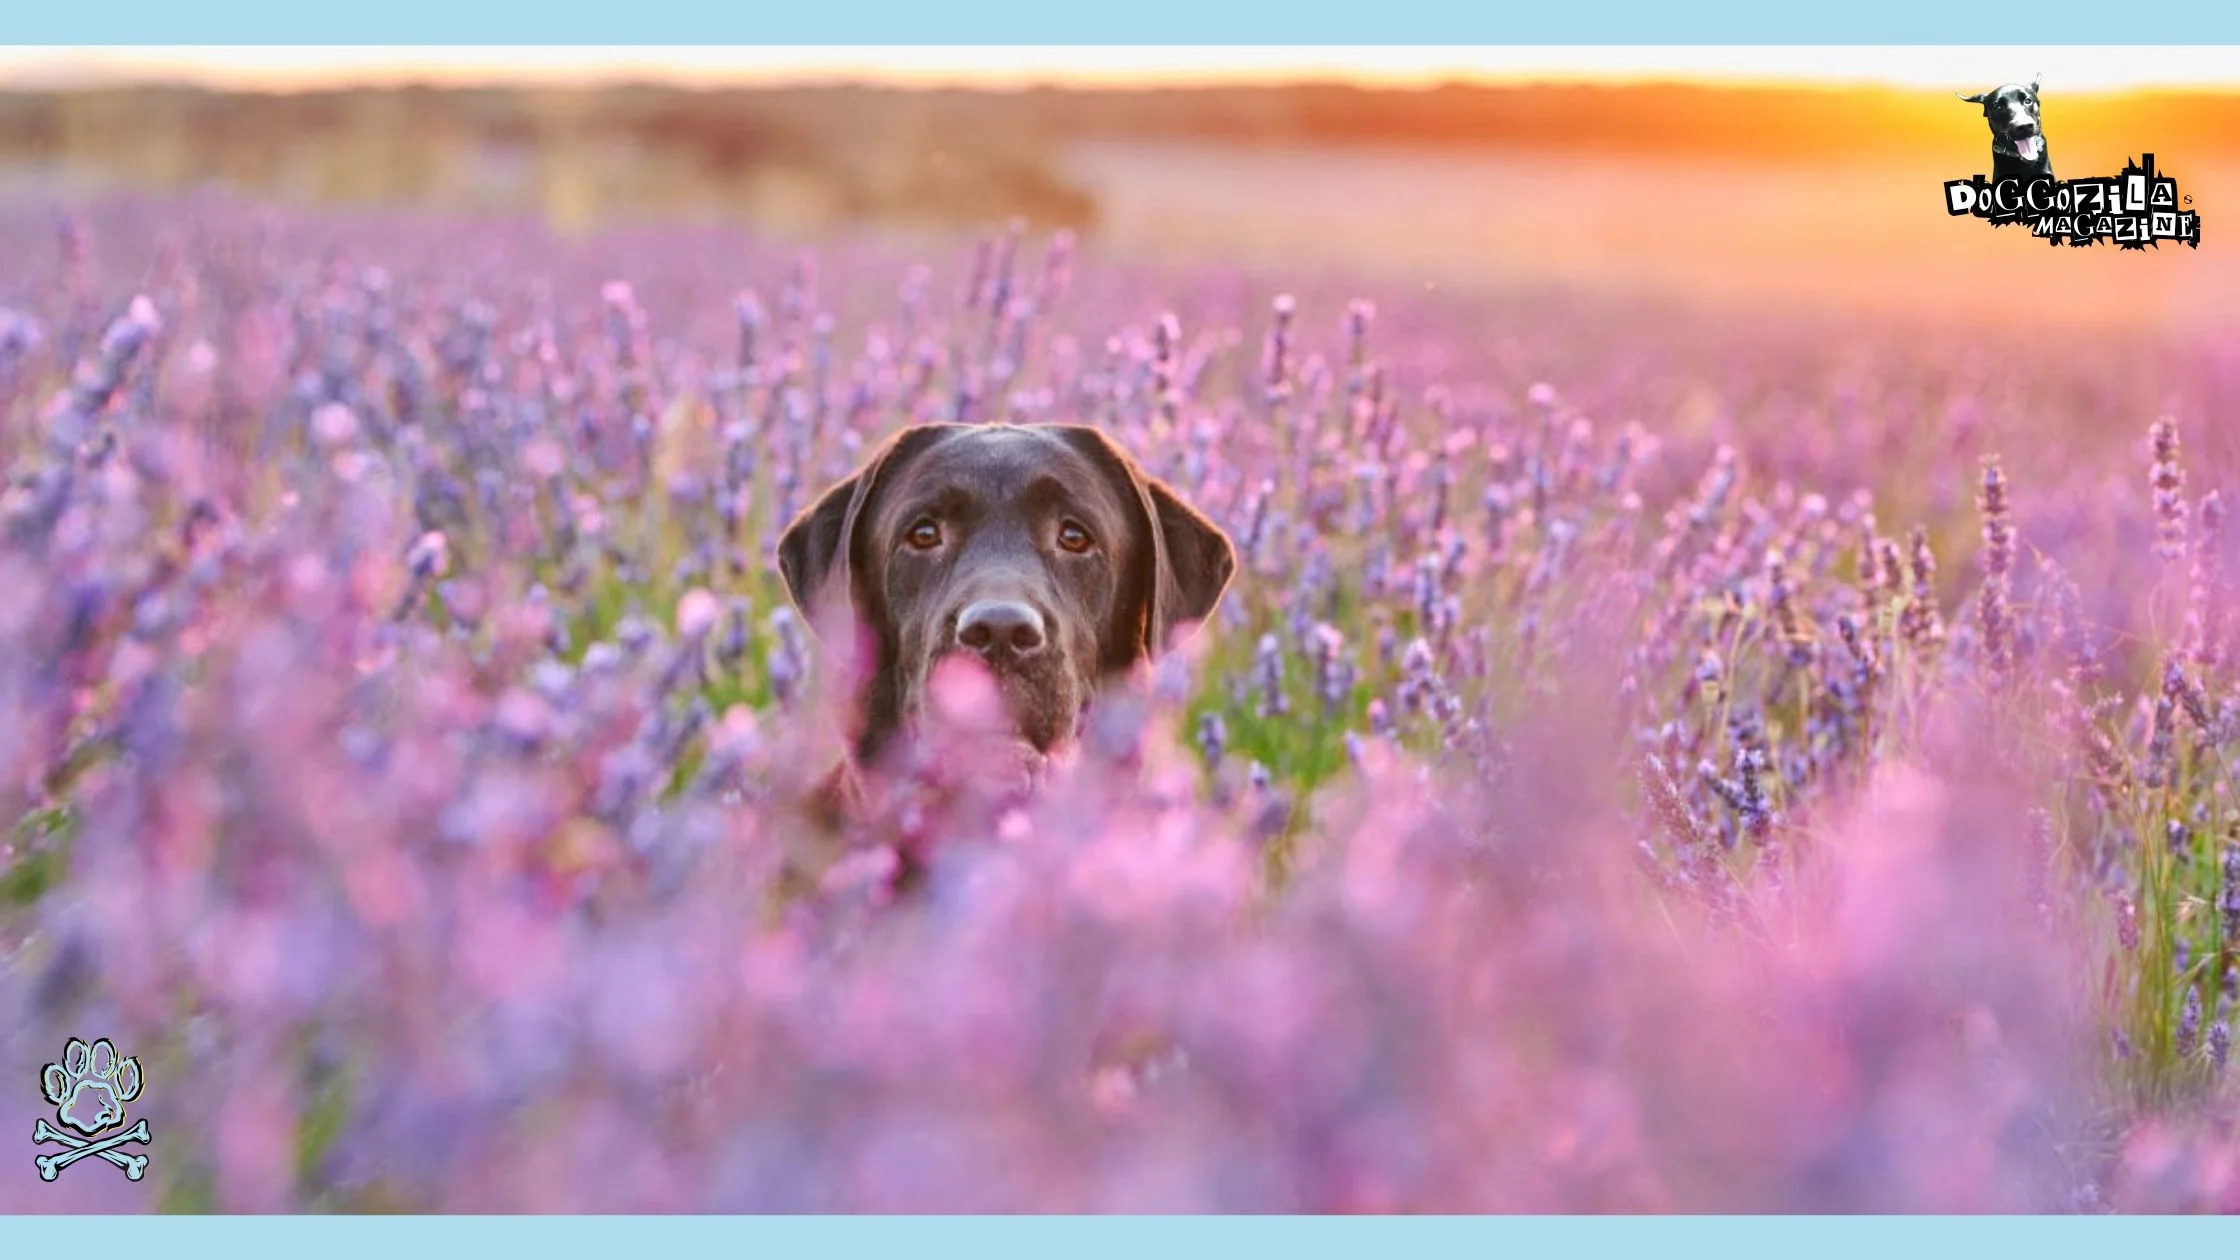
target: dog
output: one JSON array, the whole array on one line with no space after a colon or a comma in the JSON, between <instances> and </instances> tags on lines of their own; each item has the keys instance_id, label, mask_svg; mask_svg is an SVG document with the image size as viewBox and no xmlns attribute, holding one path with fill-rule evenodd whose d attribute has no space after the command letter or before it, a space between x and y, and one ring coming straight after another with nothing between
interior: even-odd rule
<instances>
[{"instance_id":1,"label":"dog","mask_svg":"<svg viewBox=\"0 0 2240 1260\"><path fill-rule=\"evenodd\" d=\"M1992 136L1993 184L2011 178L2025 182L2054 176L2042 123L2039 92L2040 76L2035 76L2027 88L2009 83L1985 94L1956 94L1966 101L1981 105Z\"/></svg>"},{"instance_id":2,"label":"dog","mask_svg":"<svg viewBox=\"0 0 2240 1260\"><path fill-rule=\"evenodd\" d=\"M871 650L867 676L849 704L849 755L826 786L821 818L829 825L844 816L855 771L874 765L901 735L918 725L936 668L955 657L980 665L992 679L1018 746L1035 758L1069 745L1100 686L1165 651L1216 608L1236 572L1236 551L1227 534L1098 429L1075 425L939 424L906 427L880 445L853 474L827 489L782 532L777 551L787 594L814 627L842 614Z\"/></svg>"}]
</instances>

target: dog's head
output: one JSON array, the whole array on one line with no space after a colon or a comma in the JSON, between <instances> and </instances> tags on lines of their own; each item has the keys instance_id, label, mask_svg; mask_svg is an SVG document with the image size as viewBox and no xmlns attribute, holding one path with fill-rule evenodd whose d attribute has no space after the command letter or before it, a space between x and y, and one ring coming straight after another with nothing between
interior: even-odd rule
<instances>
[{"instance_id":1,"label":"dog's head","mask_svg":"<svg viewBox=\"0 0 2240 1260\"><path fill-rule=\"evenodd\" d=\"M877 658L858 712L855 753L866 762L919 714L934 666L955 655L978 661L992 674L1020 738L1040 754L1068 741L1101 681L1164 649L1179 629L1210 614L1234 573L1236 553L1225 534L1097 430L1084 427L932 424L906 428L879 448L855 474L833 486L787 528L778 546L781 571L794 602L813 617L842 599L876 645Z\"/></svg>"},{"instance_id":2,"label":"dog's head","mask_svg":"<svg viewBox=\"0 0 2240 1260\"><path fill-rule=\"evenodd\" d=\"M1961 99L1981 106L1994 139L1994 148L2010 151L2025 162L2034 163L2041 161L2045 153L2045 141L2042 126L2039 93L2040 80L2035 76L2028 87L2009 84L1987 93L1961 94Z\"/></svg>"}]
</instances>

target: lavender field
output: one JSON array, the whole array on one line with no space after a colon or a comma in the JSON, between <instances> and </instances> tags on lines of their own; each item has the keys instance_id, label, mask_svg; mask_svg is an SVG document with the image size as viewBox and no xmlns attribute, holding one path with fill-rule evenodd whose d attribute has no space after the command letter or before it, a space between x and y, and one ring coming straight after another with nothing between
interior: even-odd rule
<instances>
[{"instance_id":1,"label":"lavender field","mask_svg":"<svg viewBox=\"0 0 2240 1260\"><path fill-rule=\"evenodd\" d=\"M2240 631L2222 486L2240 474L2240 345L2140 328L2055 337L1948 320L1704 309L1580 292L1397 288L1110 259L1019 227L923 248L838 236L812 251L699 228L555 239L528 222L287 212L210 197L0 205L0 434L0 1130L32 1133L39 1071L73 1037L109 1037L142 1066L151 1164L139 1183L93 1160L46 1184L23 1147L0 1163L0 1207L13 1211L2240 1211L2240 1074L2228 1063L2240 977ZM840 753L837 674L777 578L774 541L795 512L897 426L949 419L1100 425L1231 532L1242 562L1226 601L1184 648L1095 706L1078 744L1026 795L938 742L871 775L867 808L836 852L803 802ZM921 886L892 891L898 849L928 863Z\"/></svg>"}]
</instances>

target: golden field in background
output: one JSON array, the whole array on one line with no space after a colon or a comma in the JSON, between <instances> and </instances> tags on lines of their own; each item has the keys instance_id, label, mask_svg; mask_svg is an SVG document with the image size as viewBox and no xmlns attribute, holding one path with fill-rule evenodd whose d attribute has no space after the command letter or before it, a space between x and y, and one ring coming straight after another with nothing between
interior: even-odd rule
<instances>
[{"instance_id":1,"label":"golden field in background","mask_svg":"<svg viewBox=\"0 0 2240 1260\"><path fill-rule=\"evenodd\" d=\"M1720 301L1804 303L2087 325L2195 326L2240 315L2222 232L2240 198L2240 96L2170 93L2066 98L2049 83L2044 115L2057 171L2067 177L2109 174L2149 150L2203 212L2204 246L2139 254L2059 248L1942 213L1940 183L1988 169L1987 132L1973 107L1934 91L1646 85L971 90L817 86L693 90L674 87L369 88L284 94L140 86L0 93L0 184L20 188L188 188L212 181L293 202L536 215L571 233L649 217L723 222L804 238L839 230L983 228L1017 214L1039 227L1070 226L1110 254L1340 272L1431 285L1541 284L1651 290Z\"/></svg>"}]
</instances>

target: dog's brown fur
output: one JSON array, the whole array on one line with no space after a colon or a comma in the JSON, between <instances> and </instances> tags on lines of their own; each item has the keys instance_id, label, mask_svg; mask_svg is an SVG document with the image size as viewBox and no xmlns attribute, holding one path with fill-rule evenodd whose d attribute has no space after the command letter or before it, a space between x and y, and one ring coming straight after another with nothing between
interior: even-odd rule
<instances>
[{"instance_id":1,"label":"dog's brown fur","mask_svg":"<svg viewBox=\"0 0 2240 1260\"><path fill-rule=\"evenodd\" d=\"M829 829L844 826L863 800L858 775L916 722L933 668L951 656L978 654L994 679L1021 740L1043 754L1070 740L1083 710L1102 683L1162 651L1215 608L1236 571L1235 549L1224 533L1098 430L1078 425L931 425L907 427L880 445L854 474L829 488L784 531L779 547L779 564L791 598L814 626L861 625L877 647L869 676L849 704L848 755L808 797L809 816ZM959 625L998 603L1041 627L1022 652L1003 645L967 648Z\"/></svg>"}]
</instances>

